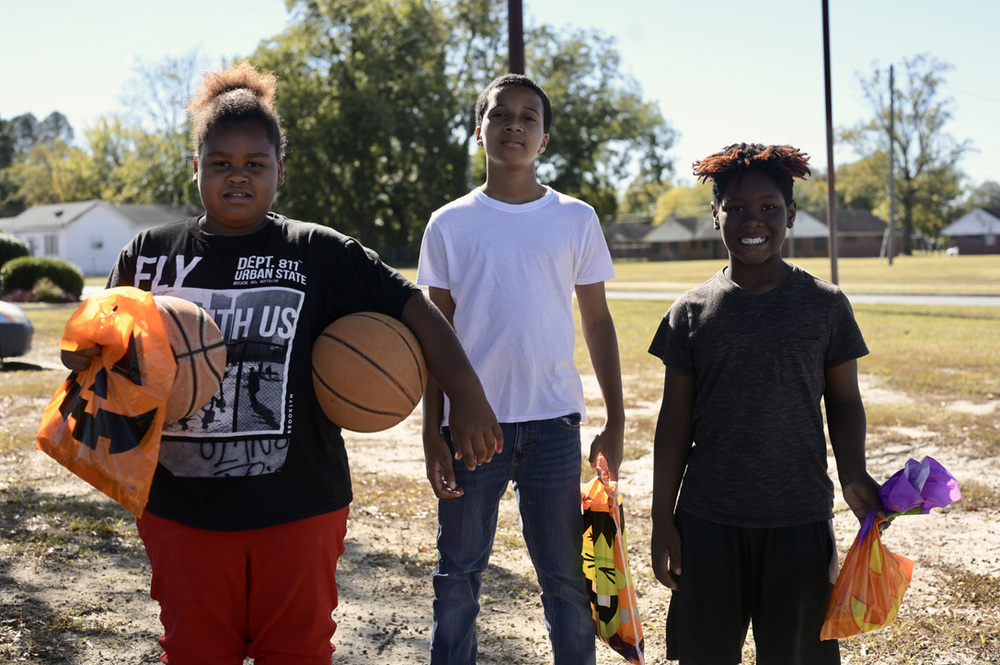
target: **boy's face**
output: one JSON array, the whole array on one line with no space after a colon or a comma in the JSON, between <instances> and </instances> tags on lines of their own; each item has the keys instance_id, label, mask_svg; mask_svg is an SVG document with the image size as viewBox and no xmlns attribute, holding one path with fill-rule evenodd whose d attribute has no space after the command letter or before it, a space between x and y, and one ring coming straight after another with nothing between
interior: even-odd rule
<instances>
[{"instance_id":1,"label":"boy's face","mask_svg":"<svg viewBox=\"0 0 1000 665\"><path fill-rule=\"evenodd\" d=\"M780 260L781 250L787 229L793 226L796 213L796 203L786 204L784 196L773 179L768 174L752 170L731 181L719 205L713 203L712 207L716 230L721 229L723 241L732 261L752 266L764 264L776 258Z\"/></svg>"},{"instance_id":2,"label":"boy's face","mask_svg":"<svg viewBox=\"0 0 1000 665\"><path fill-rule=\"evenodd\" d=\"M492 90L480 126L476 128L477 143L485 148L488 161L496 163L522 163L533 164L535 157L544 151L548 140L543 125L543 104L539 95L529 88L519 85L508 85Z\"/></svg>"},{"instance_id":3,"label":"boy's face","mask_svg":"<svg viewBox=\"0 0 1000 665\"><path fill-rule=\"evenodd\" d=\"M216 235L239 235L251 233L262 225L274 199L277 186L283 183L283 162L277 158L276 149L263 128L253 123L229 123L218 127L206 138L194 160L194 175L206 213L205 230Z\"/></svg>"}]
</instances>

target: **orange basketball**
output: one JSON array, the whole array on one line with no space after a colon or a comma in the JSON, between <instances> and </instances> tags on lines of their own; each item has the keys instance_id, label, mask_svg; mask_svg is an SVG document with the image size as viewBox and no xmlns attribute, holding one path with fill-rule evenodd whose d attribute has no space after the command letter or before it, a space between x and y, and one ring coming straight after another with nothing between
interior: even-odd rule
<instances>
[{"instance_id":1,"label":"orange basketball","mask_svg":"<svg viewBox=\"0 0 1000 665\"><path fill-rule=\"evenodd\" d=\"M376 432L390 428L404 420L420 401L427 379L426 365L417 339L405 324L389 316L373 312L363 312L344 316L328 326L314 343L312 351L312 370L314 387L320 406L329 419L342 428L358 432Z\"/></svg>"},{"instance_id":2,"label":"orange basketball","mask_svg":"<svg viewBox=\"0 0 1000 665\"><path fill-rule=\"evenodd\" d=\"M218 327L205 310L193 303L177 297L157 295L154 299L164 324L177 367L172 390L166 406L166 420L171 421L192 415L204 406L220 388L226 366L226 349L223 337Z\"/></svg>"}]
</instances>

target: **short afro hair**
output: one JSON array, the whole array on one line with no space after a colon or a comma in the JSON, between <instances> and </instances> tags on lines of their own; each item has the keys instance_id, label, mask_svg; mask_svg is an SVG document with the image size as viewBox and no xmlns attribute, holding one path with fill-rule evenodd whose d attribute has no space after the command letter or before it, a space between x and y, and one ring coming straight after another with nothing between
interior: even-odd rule
<instances>
[{"instance_id":1,"label":"short afro hair","mask_svg":"<svg viewBox=\"0 0 1000 665\"><path fill-rule=\"evenodd\" d=\"M793 200L793 178L805 179L811 172L807 165L810 156L789 145L771 145L740 143L730 145L719 152L693 163L693 174L703 182L709 179L713 180L713 204L720 204L729 183L734 179L751 170L760 171L768 174L774 179L786 202L790 204Z\"/></svg>"}]
</instances>

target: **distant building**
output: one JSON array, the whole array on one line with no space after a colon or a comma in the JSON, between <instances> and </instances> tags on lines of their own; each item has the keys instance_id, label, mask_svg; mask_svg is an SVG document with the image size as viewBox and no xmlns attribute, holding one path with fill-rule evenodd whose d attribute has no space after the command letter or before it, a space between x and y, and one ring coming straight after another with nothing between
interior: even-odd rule
<instances>
[{"instance_id":1,"label":"distant building","mask_svg":"<svg viewBox=\"0 0 1000 665\"><path fill-rule=\"evenodd\" d=\"M652 214L623 214L616 217L614 222L605 224L603 228L611 255L614 260L644 260L648 257L649 246L644 237L652 230Z\"/></svg>"},{"instance_id":2,"label":"distant building","mask_svg":"<svg viewBox=\"0 0 1000 665\"><path fill-rule=\"evenodd\" d=\"M29 244L33 256L59 258L69 261L80 267L86 276L103 276L109 273L121 249L142 229L186 218L201 212L201 208L194 206L177 207L160 205L113 205L97 200L34 206L14 217L0 218L0 229L20 238Z\"/></svg>"},{"instance_id":3,"label":"distant building","mask_svg":"<svg viewBox=\"0 0 1000 665\"><path fill-rule=\"evenodd\" d=\"M956 220L941 231L940 235L951 239L960 254L995 254L1000 253L1000 243L997 238L1000 234L1000 209L992 208L977 208Z\"/></svg>"},{"instance_id":4,"label":"distant building","mask_svg":"<svg viewBox=\"0 0 1000 665\"><path fill-rule=\"evenodd\" d=\"M693 217L669 218L650 230L644 239L648 246L648 260L692 260L703 259L720 260L729 257L719 231L714 228L714 219L709 215ZM867 211L837 211L838 255L844 257L880 257L887 224ZM799 210L792 228L787 230L783 254L786 258L807 257L825 257L829 255L829 235L825 210L813 213Z\"/></svg>"}]
</instances>

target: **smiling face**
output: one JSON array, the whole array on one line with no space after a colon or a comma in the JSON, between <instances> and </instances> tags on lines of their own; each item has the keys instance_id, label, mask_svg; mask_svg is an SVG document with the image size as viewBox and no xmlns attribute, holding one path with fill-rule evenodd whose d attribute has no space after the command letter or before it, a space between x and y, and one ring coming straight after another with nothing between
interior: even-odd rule
<instances>
[{"instance_id":1,"label":"smiling face","mask_svg":"<svg viewBox=\"0 0 1000 665\"><path fill-rule=\"evenodd\" d=\"M543 103L539 95L529 88L519 85L507 85L492 90L480 126L476 128L477 142L485 148L488 162L495 165L533 165L536 155L545 151L549 135L544 131L543 114Z\"/></svg>"},{"instance_id":2,"label":"smiling face","mask_svg":"<svg viewBox=\"0 0 1000 665\"><path fill-rule=\"evenodd\" d=\"M214 129L201 145L199 154L194 161L194 175L206 213L203 230L218 235L240 235L254 232L263 225L274 199L277 187L283 183L283 162L277 157L276 148L262 126L255 123L240 122L224 124Z\"/></svg>"},{"instance_id":3,"label":"smiling face","mask_svg":"<svg viewBox=\"0 0 1000 665\"><path fill-rule=\"evenodd\" d=\"M730 255L731 276L738 284L740 275L752 269L756 275L766 275L768 270L782 271L785 264L780 255L787 229L793 227L796 211L795 201L788 203L773 178L764 171L750 170L730 182L720 202L712 205L715 229L721 229L723 241Z\"/></svg>"}]
</instances>

